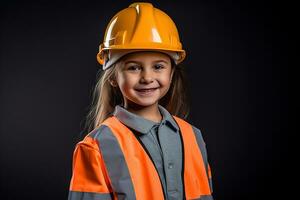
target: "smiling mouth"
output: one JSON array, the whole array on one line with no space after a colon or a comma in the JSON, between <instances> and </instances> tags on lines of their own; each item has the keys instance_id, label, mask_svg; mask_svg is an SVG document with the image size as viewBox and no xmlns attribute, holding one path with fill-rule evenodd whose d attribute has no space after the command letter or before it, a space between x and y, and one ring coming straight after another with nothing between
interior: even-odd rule
<instances>
[{"instance_id":1,"label":"smiling mouth","mask_svg":"<svg viewBox=\"0 0 300 200\"><path fill-rule=\"evenodd\" d=\"M152 88L150 89L135 89L137 92L143 95L146 95L151 94L156 90L159 88Z\"/></svg>"},{"instance_id":2,"label":"smiling mouth","mask_svg":"<svg viewBox=\"0 0 300 200\"><path fill-rule=\"evenodd\" d=\"M139 91L143 91L154 90L158 88L145 88L143 89L135 89Z\"/></svg>"}]
</instances>

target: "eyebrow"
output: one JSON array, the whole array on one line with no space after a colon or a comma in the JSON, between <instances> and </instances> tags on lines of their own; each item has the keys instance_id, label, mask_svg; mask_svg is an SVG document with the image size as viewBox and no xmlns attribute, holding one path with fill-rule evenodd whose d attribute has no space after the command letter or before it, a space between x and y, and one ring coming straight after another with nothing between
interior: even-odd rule
<instances>
[{"instance_id":1,"label":"eyebrow","mask_svg":"<svg viewBox=\"0 0 300 200\"><path fill-rule=\"evenodd\" d=\"M129 61L125 61L124 65L125 63L125 65L129 63L135 63L139 64L143 63L138 61L132 60L127 60ZM168 64L168 62L164 60L156 60L151 63L163 62L167 64Z\"/></svg>"}]
</instances>

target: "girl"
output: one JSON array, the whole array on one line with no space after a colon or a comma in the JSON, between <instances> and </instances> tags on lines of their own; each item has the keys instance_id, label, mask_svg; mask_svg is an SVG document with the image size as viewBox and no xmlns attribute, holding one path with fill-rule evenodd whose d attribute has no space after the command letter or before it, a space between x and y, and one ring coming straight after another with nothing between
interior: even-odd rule
<instances>
[{"instance_id":1,"label":"girl","mask_svg":"<svg viewBox=\"0 0 300 200\"><path fill-rule=\"evenodd\" d=\"M188 108L183 69L178 64L184 60L185 54L179 39L177 28L169 16L149 3L133 3L127 8L117 13L111 20L107 28L103 42L100 46L97 58L104 71L96 86L94 106L89 114L90 124L89 132L82 141L77 144L73 155L73 172L70 185L69 200L90 200L127 199L132 200L191 199L212 200L212 192L211 175L205 145L200 130L183 120L188 116Z\"/></svg>"}]
</instances>

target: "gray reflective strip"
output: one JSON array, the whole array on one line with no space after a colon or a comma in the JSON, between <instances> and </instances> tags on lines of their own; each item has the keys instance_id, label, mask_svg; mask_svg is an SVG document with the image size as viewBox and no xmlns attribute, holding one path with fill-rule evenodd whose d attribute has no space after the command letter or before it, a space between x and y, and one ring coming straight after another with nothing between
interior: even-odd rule
<instances>
[{"instance_id":1,"label":"gray reflective strip","mask_svg":"<svg viewBox=\"0 0 300 200\"><path fill-rule=\"evenodd\" d=\"M89 135L94 138L98 141L99 147L105 163L110 179L111 179L113 191L115 192L119 200L127 199L134 200L136 199L136 197L131 177L130 178L129 170L122 151L119 144L117 138L113 134L109 127L105 125L101 125L98 130Z\"/></svg>"},{"instance_id":2,"label":"gray reflective strip","mask_svg":"<svg viewBox=\"0 0 300 200\"><path fill-rule=\"evenodd\" d=\"M108 193L98 193L86 192L70 191L69 190L68 200L112 200L112 194Z\"/></svg>"},{"instance_id":3,"label":"gray reflective strip","mask_svg":"<svg viewBox=\"0 0 300 200\"><path fill-rule=\"evenodd\" d=\"M193 126L192 125L194 133L195 134L199 149L200 149L202 156L204 164L205 163L206 170L208 173L208 169L207 154L205 144L202 136L201 131Z\"/></svg>"},{"instance_id":4,"label":"gray reflective strip","mask_svg":"<svg viewBox=\"0 0 300 200\"><path fill-rule=\"evenodd\" d=\"M212 178L209 178L209 183L211 191L212 194L213 192L213 187Z\"/></svg>"},{"instance_id":5,"label":"gray reflective strip","mask_svg":"<svg viewBox=\"0 0 300 200\"><path fill-rule=\"evenodd\" d=\"M200 130L193 126L192 126L194 134L195 134L198 146L201 152L203 160L203 162L205 165L205 166L207 177L209 177L208 172L208 164L207 151L205 146L205 142L204 141ZM212 181L211 178L208 178L208 180L211 192L213 191L212 185Z\"/></svg>"}]
</instances>

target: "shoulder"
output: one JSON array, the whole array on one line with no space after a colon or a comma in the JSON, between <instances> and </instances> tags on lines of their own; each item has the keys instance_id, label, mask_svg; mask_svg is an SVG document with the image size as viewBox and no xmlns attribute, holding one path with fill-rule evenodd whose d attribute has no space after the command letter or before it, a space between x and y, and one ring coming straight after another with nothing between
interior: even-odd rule
<instances>
[{"instance_id":1,"label":"shoulder","mask_svg":"<svg viewBox=\"0 0 300 200\"><path fill-rule=\"evenodd\" d=\"M196 138L199 145L204 145L205 147L205 143L202 135L202 130L201 132L200 128L197 127L190 123L184 119L180 118L176 116L173 116L176 121L182 124L187 126L191 126Z\"/></svg>"},{"instance_id":2,"label":"shoulder","mask_svg":"<svg viewBox=\"0 0 300 200\"><path fill-rule=\"evenodd\" d=\"M202 131L200 130L201 129L193 125L191 125L194 132L196 136L197 137L202 140L203 140L203 138Z\"/></svg>"},{"instance_id":3,"label":"shoulder","mask_svg":"<svg viewBox=\"0 0 300 200\"><path fill-rule=\"evenodd\" d=\"M82 148L98 150L99 148L99 141L103 139L102 138L108 135L111 135L112 132L109 126L102 124L100 126L91 131L87 134L86 134L84 138L76 144L76 148Z\"/></svg>"},{"instance_id":4,"label":"shoulder","mask_svg":"<svg viewBox=\"0 0 300 200\"><path fill-rule=\"evenodd\" d=\"M179 123L183 123L192 127L193 132L195 136L196 141L199 148L203 157L204 161L207 162L207 155L206 144L204 140L202 135L202 131L200 130L201 129L188 122L183 119L176 117L174 117L178 119L175 121L179 121Z\"/></svg>"},{"instance_id":5,"label":"shoulder","mask_svg":"<svg viewBox=\"0 0 300 200\"><path fill-rule=\"evenodd\" d=\"M202 131L200 130L201 129L191 124L192 128L196 138L197 142L199 146L204 146L204 147L206 146L205 142L203 138Z\"/></svg>"},{"instance_id":6,"label":"shoulder","mask_svg":"<svg viewBox=\"0 0 300 200\"><path fill-rule=\"evenodd\" d=\"M181 123L185 125L191 126L193 130L193 131L197 137L199 137L203 139L202 134L202 130L201 132L200 128L197 127L190 123L184 119L180 118L176 116L173 116L177 122Z\"/></svg>"}]
</instances>

